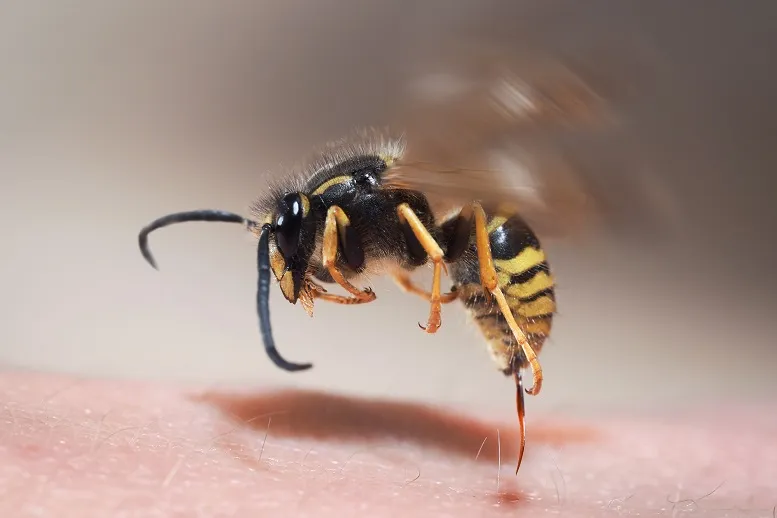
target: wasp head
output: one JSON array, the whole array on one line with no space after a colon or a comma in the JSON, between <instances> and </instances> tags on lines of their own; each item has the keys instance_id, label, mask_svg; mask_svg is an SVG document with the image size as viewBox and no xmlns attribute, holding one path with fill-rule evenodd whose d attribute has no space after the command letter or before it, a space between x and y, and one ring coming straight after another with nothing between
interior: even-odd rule
<instances>
[{"instance_id":1,"label":"wasp head","mask_svg":"<svg viewBox=\"0 0 777 518\"><path fill-rule=\"evenodd\" d=\"M292 303L296 303L303 293L308 266L315 247L317 226L315 218L311 217L310 202L305 194L293 192L284 195L279 200L274 214L271 218L271 230L273 237L269 242L271 268L280 285L281 290L285 298Z\"/></svg>"}]
</instances>

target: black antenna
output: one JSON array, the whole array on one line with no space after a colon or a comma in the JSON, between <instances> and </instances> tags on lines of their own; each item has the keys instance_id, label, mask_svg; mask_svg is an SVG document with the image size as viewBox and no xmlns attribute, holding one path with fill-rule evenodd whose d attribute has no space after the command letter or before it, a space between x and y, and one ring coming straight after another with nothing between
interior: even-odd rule
<instances>
[{"instance_id":1,"label":"black antenna","mask_svg":"<svg viewBox=\"0 0 777 518\"><path fill-rule=\"evenodd\" d=\"M266 352L275 365L284 370L294 372L308 369L312 367L310 363L299 364L286 361L276 349L271 328L269 308L270 274L271 276L269 253L269 234L272 229L270 223L262 226L259 238L257 257L258 278L258 286L256 300L262 338ZM201 221L208 222L223 222L244 224L249 228L255 228L260 225L255 221L247 219L237 214L219 210L196 210L171 214L157 219L142 229L138 236L139 245L142 255L151 266L158 270L157 265L148 246L148 235L155 230L177 223Z\"/></svg>"},{"instance_id":2,"label":"black antenna","mask_svg":"<svg viewBox=\"0 0 777 518\"><path fill-rule=\"evenodd\" d=\"M148 235L153 231L173 224L196 221L242 223L249 227L255 227L259 225L255 221L249 220L237 214L225 211L217 210L197 210L195 211L183 212L171 214L162 217L154 221L142 229L138 237L140 250L143 256L146 260L153 268L158 269L157 265L152 255L148 246Z\"/></svg>"},{"instance_id":3,"label":"black antenna","mask_svg":"<svg viewBox=\"0 0 777 518\"><path fill-rule=\"evenodd\" d=\"M262 337L267 355L281 369L292 372L310 369L313 365L309 363L300 364L289 362L282 357L275 347L271 326L269 308L270 274L271 274L269 252L269 232L272 228L270 224L264 224L261 229L257 250L258 285L256 299L257 309Z\"/></svg>"}]
</instances>

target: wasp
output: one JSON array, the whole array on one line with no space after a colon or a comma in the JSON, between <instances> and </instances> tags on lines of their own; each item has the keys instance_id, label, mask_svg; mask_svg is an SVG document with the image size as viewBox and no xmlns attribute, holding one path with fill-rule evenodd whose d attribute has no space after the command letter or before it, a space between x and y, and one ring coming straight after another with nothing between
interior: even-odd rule
<instances>
[{"instance_id":1,"label":"wasp","mask_svg":"<svg viewBox=\"0 0 777 518\"><path fill-rule=\"evenodd\" d=\"M527 216L533 215L545 224L566 212L566 221L579 221L586 208L578 175L550 149L517 135L544 123L590 120L590 112L601 99L568 68L542 66L529 73L523 68L479 56L446 77L460 88L439 88L422 76L411 86L405 120L410 129L397 136L371 129L322 148L296 173L281 181L251 206L252 218L221 210L196 210L165 215L141 229L138 246L148 263L157 267L148 245L149 233L172 224L197 221L224 222L242 225L256 237L258 279L256 305L264 347L276 366L287 371L304 371L313 364L288 362L277 350L271 329L269 298L273 278L287 302L300 304L311 316L317 299L345 306L375 302L376 292L360 284L367 276L390 275L402 290L423 299L430 306L422 330L432 335L441 327L443 307L459 301L479 327L498 370L514 379L520 439L517 472L526 446L524 394L539 395L545 377L538 356L549 335L557 309L554 277L544 247ZM431 286L418 286L411 275L426 265L432 268ZM530 368L533 385L525 388L522 371ZM332 293L324 285L338 285L345 294ZM450 290L443 290L443 276L450 277ZM521 141L532 145L515 147Z\"/></svg>"}]
</instances>

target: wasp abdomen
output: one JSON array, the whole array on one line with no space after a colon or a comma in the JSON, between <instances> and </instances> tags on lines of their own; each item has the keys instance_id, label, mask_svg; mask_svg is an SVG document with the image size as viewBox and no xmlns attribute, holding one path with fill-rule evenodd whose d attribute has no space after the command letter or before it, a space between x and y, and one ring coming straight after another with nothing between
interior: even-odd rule
<instances>
[{"instance_id":1,"label":"wasp abdomen","mask_svg":"<svg viewBox=\"0 0 777 518\"><path fill-rule=\"evenodd\" d=\"M551 330L553 316L556 310L554 282L545 254L537 237L523 219L516 215L504 216L497 212L488 213L488 233L492 256L497 275L498 285L504 294L513 315L535 352L539 352ZM499 369L508 375L528 365L522 350L494 299L483 288L480 281L480 268L477 253L474 229L468 247L455 264L451 265L451 275L463 303L487 340L491 354ZM450 232L454 231L456 220L452 219L443 224Z\"/></svg>"}]
</instances>

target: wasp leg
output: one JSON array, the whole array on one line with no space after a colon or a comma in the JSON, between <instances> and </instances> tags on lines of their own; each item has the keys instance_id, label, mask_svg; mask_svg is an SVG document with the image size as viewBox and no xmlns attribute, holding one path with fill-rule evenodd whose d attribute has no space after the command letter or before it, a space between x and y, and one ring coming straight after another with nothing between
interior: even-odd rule
<instances>
[{"instance_id":1,"label":"wasp leg","mask_svg":"<svg viewBox=\"0 0 777 518\"><path fill-rule=\"evenodd\" d=\"M419 296L428 302L431 302L432 294L424 290L414 283L406 273L402 272L393 273L393 278L396 284L405 292L414 294ZM456 291L451 291L440 295L440 301L443 305L457 300L459 293Z\"/></svg>"},{"instance_id":2,"label":"wasp leg","mask_svg":"<svg viewBox=\"0 0 777 518\"><path fill-rule=\"evenodd\" d=\"M487 226L487 218L484 210L480 204L473 204L475 219L476 238L478 257L480 267L481 283L491 294L496 300L500 309L532 369L534 385L526 390L527 394L535 395L539 394L542 386L543 376L541 365L534 350L528 341L526 336L518 325L502 291L498 284L496 271L491 252Z\"/></svg>"},{"instance_id":3,"label":"wasp leg","mask_svg":"<svg viewBox=\"0 0 777 518\"><path fill-rule=\"evenodd\" d=\"M338 247L338 235L345 244L346 249L348 246L346 239L350 225L350 221L344 211L339 206L331 206L327 213L326 222L323 239L323 264L327 269L334 280L357 299L362 303L370 302L376 299L376 295L371 288L360 290L347 281L337 267L336 262Z\"/></svg>"},{"instance_id":4,"label":"wasp leg","mask_svg":"<svg viewBox=\"0 0 777 518\"><path fill-rule=\"evenodd\" d=\"M447 268L443 261L444 255L442 250L438 244L408 204L404 203L397 207L400 222L408 225L420 244L433 262L434 266L433 275L432 290L428 299L431 305L429 317L426 327L421 326L426 332L431 334L436 332L439 328L441 324L441 289L440 285L442 269L447 275Z\"/></svg>"},{"instance_id":5,"label":"wasp leg","mask_svg":"<svg viewBox=\"0 0 777 518\"><path fill-rule=\"evenodd\" d=\"M367 303L375 299L366 299L353 296L345 296L336 294L328 293L324 287L315 282L310 279L307 280L310 289L311 297L339 304L350 305Z\"/></svg>"}]
</instances>

